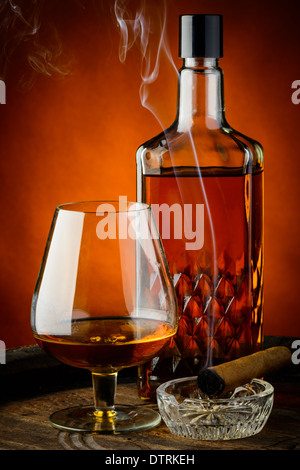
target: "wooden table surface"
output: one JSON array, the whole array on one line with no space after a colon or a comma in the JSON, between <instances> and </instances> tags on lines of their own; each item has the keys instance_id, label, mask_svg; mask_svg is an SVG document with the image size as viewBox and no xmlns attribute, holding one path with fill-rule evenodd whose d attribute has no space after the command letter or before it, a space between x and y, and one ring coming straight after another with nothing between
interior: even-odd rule
<instances>
[{"instance_id":1,"label":"wooden table surface","mask_svg":"<svg viewBox=\"0 0 300 470\"><path fill-rule=\"evenodd\" d=\"M149 430L116 435L109 435L61 432L52 427L47 419L52 412L66 407L92 403L92 392L89 375L85 371L76 376L75 369L62 366L46 356L34 346L12 352L6 365L0 365L0 450L74 450L141 451L189 451L194 452L206 450L300 450L300 393L299 366L293 366L273 377L266 378L275 386L274 406L267 424L259 434L248 438L222 442L206 441L197 441L173 436L163 422L158 426ZM143 403L138 397L134 377L120 374L116 402L135 404L142 406L157 406Z\"/></svg>"}]
</instances>

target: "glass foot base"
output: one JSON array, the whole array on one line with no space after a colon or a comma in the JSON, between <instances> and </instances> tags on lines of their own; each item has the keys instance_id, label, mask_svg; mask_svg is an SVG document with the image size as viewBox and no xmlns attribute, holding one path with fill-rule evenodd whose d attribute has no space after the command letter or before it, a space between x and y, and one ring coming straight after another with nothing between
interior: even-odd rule
<instances>
[{"instance_id":1,"label":"glass foot base","mask_svg":"<svg viewBox=\"0 0 300 470\"><path fill-rule=\"evenodd\" d=\"M61 430L73 432L83 432L112 433L116 434L122 432L127 432L148 429L158 425L161 421L161 417L159 413L150 408L142 407L134 407L123 405L115 405L115 413L110 415L96 416L94 412L96 410L91 406L80 406L61 410L52 414L49 419L51 424L55 427Z\"/></svg>"}]
</instances>

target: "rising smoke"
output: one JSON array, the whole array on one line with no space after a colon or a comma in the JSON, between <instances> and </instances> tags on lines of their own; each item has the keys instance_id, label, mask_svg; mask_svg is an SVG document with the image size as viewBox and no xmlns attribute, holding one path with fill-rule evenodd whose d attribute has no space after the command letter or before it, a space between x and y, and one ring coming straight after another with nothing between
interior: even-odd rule
<instances>
[{"instance_id":1,"label":"rising smoke","mask_svg":"<svg viewBox=\"0 0 300 470\"><path fill-rule=\"evenodd\" d=\"M137 47L140 52L141 62L140 74L141 78L141 82L139 91L141 104L150 111L159 122L163 130L164 126L161 122L157 111L149 98L149 86L155 82L159 76L161 59L163 55L167 58L168 63L172 66L177 76L178 72L173 60L166 32L167 12L166 0L159 2L151 2L144 0L140 0L140 2L133 2L129 0L115 0L113 10L113 14L120 33L119 59L123 64L131 48Z\"/></svg>"},{"instance_id":2,"label":"rising smoke","mask_svg":"<svg viewBox=\"0 0 300 470\"><path fill-rule=\"evenodd\" d=\"M13 66L16 60L21 65L22 71L22 75L18 77L21 84L24 88L30 88L34 82L36 74L43 74L49 76L63 76L67 74L69 70L69 60L64 55L59 31L55 22L51 21L51 13L61 11L61 2L54 0L50 2L46 0L0 0L0 40L1 44L0 63L0 78L5 80L10 72L17 73Z\"/></svg>"}]
</instances>

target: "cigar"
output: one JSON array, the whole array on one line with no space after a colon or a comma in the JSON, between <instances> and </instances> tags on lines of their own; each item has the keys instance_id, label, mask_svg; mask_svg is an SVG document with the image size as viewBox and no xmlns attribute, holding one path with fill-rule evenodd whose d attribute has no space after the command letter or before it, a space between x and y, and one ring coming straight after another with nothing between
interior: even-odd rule
<instances>
[{"instance_id":1,"label":"cigar","mask_svg":"<svg viewBox=\"0 0 300 470\"><path fill-rule=\"evenodd\" d=\"M212 367L203 370L199 373L198 380L198 385L202 392L209 397L215 397L223 395L239 386L245 385L255 378L261 378L271 374L288 365L291 361L291 352L287 347L281 346L277 346L261 351Z\"/></svg>"}]
</instances>

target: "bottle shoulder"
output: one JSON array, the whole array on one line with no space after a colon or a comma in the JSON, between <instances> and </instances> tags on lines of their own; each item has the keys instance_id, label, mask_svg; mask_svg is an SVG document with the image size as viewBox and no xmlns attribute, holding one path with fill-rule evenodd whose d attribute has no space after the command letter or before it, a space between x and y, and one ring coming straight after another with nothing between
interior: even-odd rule
<instances>
[{"instance_id":1,"label":"bottle shoulder","mask_svg":"<svg viewBox=\"0 0 300 470\"><path fill-rule=\"evenodd\" d=\"M226 133L234 140L238 143L245 147L247 151L251 153L253 157L253 163L263 168L264 164L264 152L263 145L257 140L244 134L228 125L223 128Z\"/></svg>"},{"instance_id":2,"label":"bottle shoulder","mask_svg":"<svg viewBox=\"0 0 300 470\"><path fill-rule=\"evenodd\" d=\"M264 154L262 145L256 140L243 134L227 125L216 129L198 128L192 128L187 132L179 132L176 126L172 126L141 145L137 150L136 156L137 160L137 164L145 174L149 172L162 172L181 167L200 168L209 172L214 171L236 171L243 174L262 171L264 164Z\"/></svg>"}]
</instances>

